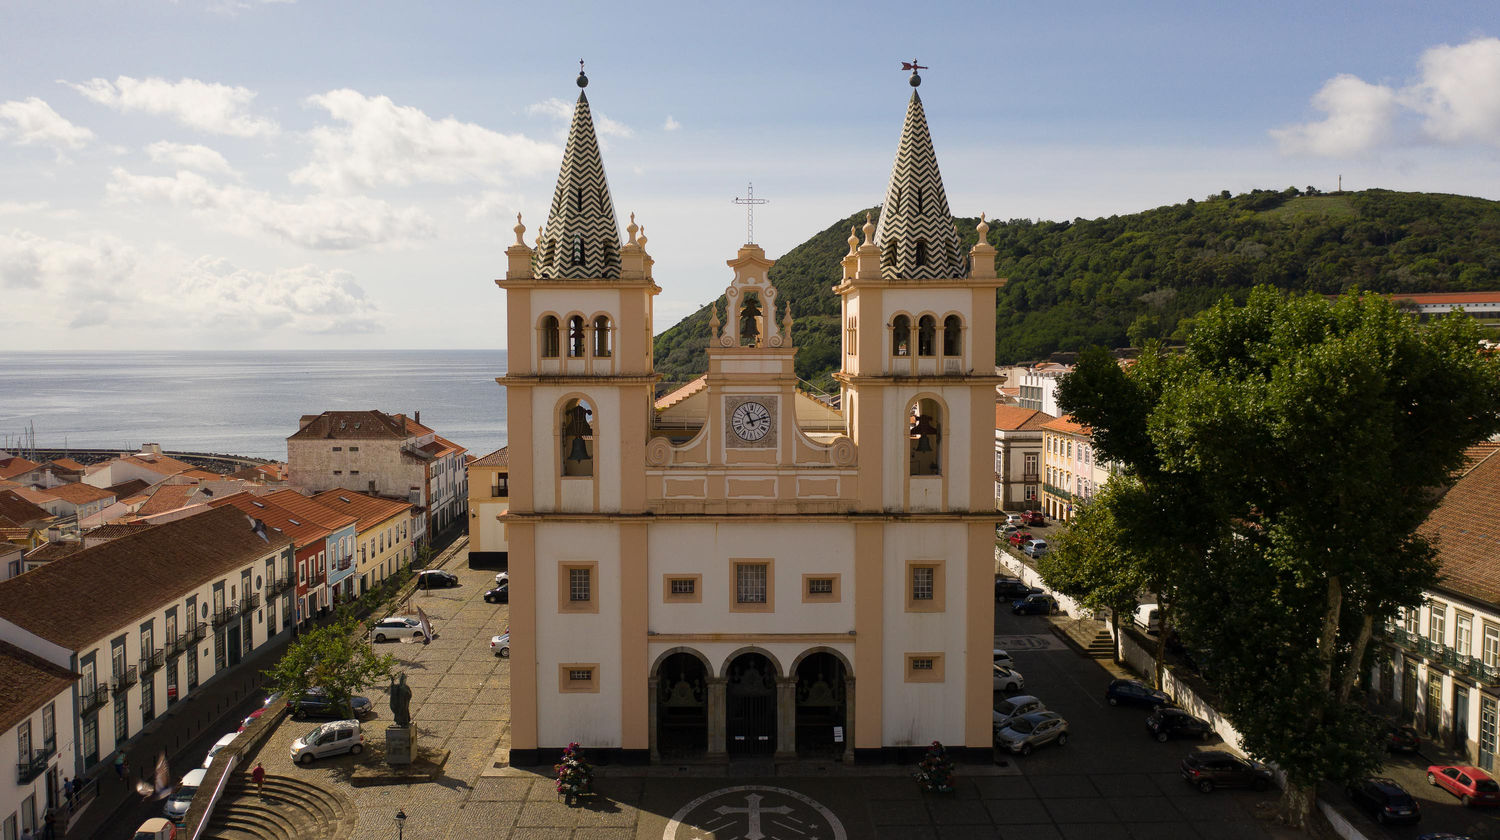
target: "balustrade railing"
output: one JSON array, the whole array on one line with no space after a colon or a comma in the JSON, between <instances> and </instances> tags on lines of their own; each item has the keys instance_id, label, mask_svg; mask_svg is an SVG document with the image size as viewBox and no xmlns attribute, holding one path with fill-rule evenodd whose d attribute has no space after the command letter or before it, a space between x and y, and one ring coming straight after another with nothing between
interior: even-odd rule
<instances>
[{"instance_id":1,"label":"balustrade railing","mask_svg":"<svg viewBox=\"0 0 1500 840\"><path fill-rule=\"evenodd\" d=\"M28 783L42 775L46 770L51 757L56 754L56 743L55 738L44 742L43 749L33 750L30 760L18 764L18 784L24 784Z\"/></svg>"},{"instance_id":2,"label":"balustrade railing","mask_svg":"<svg viewBox=\"0 0 1500 840\"><path fill-rule=\"evenodd\" d=\"M121 672L114 674L111 679L111 690L115 693L120 693L125 691L132 685L136 684L139 679L138 666L128 666Z\"/></svg>"}]
</instances>

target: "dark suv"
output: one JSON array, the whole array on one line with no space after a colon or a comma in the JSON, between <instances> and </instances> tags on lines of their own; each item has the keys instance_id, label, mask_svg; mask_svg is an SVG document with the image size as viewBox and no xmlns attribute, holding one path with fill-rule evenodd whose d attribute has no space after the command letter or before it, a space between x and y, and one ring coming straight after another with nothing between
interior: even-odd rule
<instances>
[{"instance_id":1,"label":"dark suv","mask_svg":"<svg viewBox=\"0 0 1500 840\"><path fill-rule=\"evenodd\" d=\"M1159 742L1164 742L1174 737L1182 737L1199 739L1205 741L1211 740L1217 733L1210 724L1179 709L1171 708L1158 708L1146 717L1146 726L1151 735Z\"/></svg>"},{"instance_id":2,"label":"dark suv","mask_svg":"<svg viewBox=\"0 0 1500 840\"><path fill-rule=\"evenodd\" d=\"M1223 751L1205 751L1188 755L1181 762L1180 771L1184 780L1196 787L1200 792L1207 793L1219 787L1248 787L1259 792L1268 789L1272 781L1272 774L1264 765L1246 760Z\"/></svg>"},{"instance_id":3,"label":"dark suv","mask_svg":"<svg viewBox=\"0 0 1500 840\"><path fill-rule=\"evenodd\" d=\"M1022 580L1015 578L996 578L995 583L995 600L999 602L1020 600L1032 594L1041 594L1042 590L1026 585Z\"/></svg>"},{"instance_id":4,"label":"dark suv","mask_svg":"<svg viewBox=\"0 0 1500 840\"><path fill-rule=\"evenodd\" d=\"M318 718L345 719L349 717L344 710L337 707L329 696L319 688L307 690L300 699L291 702L292 716L299 720L311 717ZM373 712L373 705L367 697L353 696L350 700L350 710L355 718L365 718Z\"/></svg>"},{"instance_id":5,"label":"dark suv","mask_svg":"<svg viewBox=\"0 0 1500 840\"><path fill-rule=\"evenodd\" d=\"M1110 706L1131 705L1153 708L1159 706L1171 706L1173 701L1164 692L1150 688L1139 680L1115 679L1108 684L1105 693L1105 699Z\"/></svg>"},{"instance_id":6,"label":"dark suv","mask_svg":"<svg viewBox=\"0 0 1500 840\"><path fill-rule=\"evenodd\" d=\"M1420 819L1420 807L1416 800L1394 781L1388 778L1374 777L1356 782L1347 788L1348 797L1356 806L1370 814L1379 823L1417 823Z\"/></svg>"}]
</instances>

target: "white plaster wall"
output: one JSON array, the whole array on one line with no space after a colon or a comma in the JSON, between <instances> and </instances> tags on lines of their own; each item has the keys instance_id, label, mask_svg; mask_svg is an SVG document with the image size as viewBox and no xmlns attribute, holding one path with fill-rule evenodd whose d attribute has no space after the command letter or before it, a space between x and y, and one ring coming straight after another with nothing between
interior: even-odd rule
<instances>
[{"instance_id":1,"label":"white plaster wall","mask_svg":"<svg viewBox=\"0 0 1500 840\"><path fill-rule=\"evenodd\" d=\"M854 527L825 521L805 524L789 523L654 523L649 531L647 592L649 601L648 629L657 633L846 633L854 628ZM772 558L775 584L774 612L729 612L733 592L731 559ZM840 574L840 601L836 603L802 603L802 574ZM701 603L664 603L663 594L665 574L702 574Z\"/></svg>"},{"instance_id":2,"label":"white plaster wall","mask_svg":"<svg viewBox=\"0 0 1500 840\"><path fill-rule=\"evenodd\" d=\"M975 449L975 430L970 428L971 390L963 385L918 390L907 388L884 388L884 425L890 432L885 439L883 447L885 463L892 466L883 472L884 502L887 508L901 509L905 503L909 440L904 432L907 427L907 408L917 394L936 394L945 406L941 444L946 450L943 475L947 488L949 510L964 510L969 508L969 484L971 471L976 468L993 472L993 434L991 429L981 430L977 436L981 448ZM978 507L991 508L994 504L986 498Z\"/></svg>"},{"instance_id":3,"label":"white plaster wall","mask_svg":"<svg viewBox=\"0 0 1500 840\"><path fill-rule=\"evenodd\" d=\"M709 661L713 676L723 675L730 657L747 647L743 642L705 642L688 644L665 642L650 642L648 646L648 661L653 665L668 651L687 647L697 651ZM801 654L813 649L835 649L852 665L854 658L854 645L852 641L848 643L830 644L794 643L779 643L755 645L756 649L770 655L780 667L784 675L788 675Z\"/></svg>"},{"instance_id":4,"label":"white plaster wall","mask_svg":"<svg viewBox=\"0 0 1500 840\"><path fill-rule=\"evenodd\" d=\"M556 424L559 404L567 395L584 394L596 412L590 421L595 431L595 480L598 484L600 511L618 511L621 507L621 447L619 437L621 425L621 412L618 389L601 385L597 388L547 387L535 389L533 399L533 461L535 468L531 478L536 509L540 512L552 512L559 509L551 501L556 497L561 455L557 450ZM578 501L560 510L593 511L592 490L586 504Z\"/></svg>"},{"instance_id":5,"label":"white plaster wall","mask_svg":"<svg viewBox=\"0 0 1500 840\"><path fill-rule=\"evenodd\" d=\"M492 501L486 500L477 505L477 518L473 520L479 524L479 538L478 545L483 552L507 552L508 548L505 525L497 518L508 510L508 499L496 499Z\"/></svg>"},{"instance_id":6,"label":"white plaster wall","mask_svg":"<svg viewBox=\"0 0 1500 840\"><path fill-rule=\"evenodd\" d=\"M883 730L882 743L889 746L926 744L936 740L952 744L964 744L964 683L963 662L966 652L964 586L967 528L963 523L939 524L890 523L885 530L884 573ZM906 612L907 562L921 559L943 559L945 611L932 613ZM938 652L944 655L944 681L939 683L909 683L905 681L906 653Z\"/></svg>"},{"instance_id":7,"label":"white plaster wall","mask_svg":"<svg viewBox=\"0 0 1500 840\"><path fill-rule=\"evenodd\" d=\"M0 734L0 767L6 768L5 782L0 784L0 821L15 813L18 832L23 821L19 812L25 797L34 796L36 824L40 828L46 803L46 770L26 784L19 784L17 769L21 759L19 752L19 731L22 724L18 722L14 727ZM72 724L74 719L72 690L70 686L50 701L54 707L55 744L56 752L48 761L48 766L59 770L59 787L63 778L72 778L77 775ZM41 751L44 747L42 712L39 707L29 715L32 749Z\"/></svg>"},{"instance_id":8,"label":"white plaster wall","mask_svg":"<svg viewBox=\"0 0 1500 840\"><path fill-rule=\"evenodd\" d=\"M599 747L620 746L622 741L620 656L621 594L618 527L610 524L561 523L554 525L543 522L536 527L537 669L538 735L540 745L555 746L575 741ZM599 563L594 595L599 608L597 613L557 613L559 562L582 560ZM565 663L598 663L599 693L559 693L558 666Z\"/></svg>"}]
</instances>

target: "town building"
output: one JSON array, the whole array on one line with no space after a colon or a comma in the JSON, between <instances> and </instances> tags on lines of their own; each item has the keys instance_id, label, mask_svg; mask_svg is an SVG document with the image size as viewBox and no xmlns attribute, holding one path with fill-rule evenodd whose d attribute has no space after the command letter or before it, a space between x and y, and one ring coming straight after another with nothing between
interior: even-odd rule
<instances>
[{"instance_id":1,"label":"town building","mask_svg":"<svg viewBox=\"0 0 1500 840\"><path fill-rule=\"evenodd\" d=\"M473 461L468 464L468 481L470 522L469 539L469 554L471 561L483 565L504 565L507 560L508 547L506 538L505 515L509 507L509 447L501 448Z\"/></svg>"},{"instance_id":2,"label":"town building","mask_svg":"<svg viewBox=\"0 0 1500 840\"><path fill-rule=\"evenodd\" d=\"M1098 454L1093 444L1091 430L1065 415L1042 424L1043 463L1042 510L1046 516L1063 521L1070 520L1079 505L1093 498L1111 475L1111 465Z\"/></svg>"},{"instance_id":3,"label":"town building","mask_svg":"<svg viewBox=\"0 0 1500 840\"><path fill-rule=\"evenodd\" d=\"M1053 362L1040 362L1030 365L1018 365L1008 369L1008 385L1018 388L1018 403L1021 407L1040 411L1055 417L1063 415L1056 398L1058 385L1062 377L1072 372L1072 366Z\"/></svg>"},{"instance_id":4,"label":"town building","mask_svg":"<svg viewBox=\"0 0 1500 840\"><path fill-rule=\"evenodd\" d=\"M1406 608L1374 641L1380 648L1372 676L1372 691L1378 699L1419 730L1487 772L1495 773L1500 745L1500 576L1500 471L1500 456L1494 446L1477 447L1478 461L1450 487L1419 532L1439 548L1439 582L1423 594L1421 607Z\"/></svg>"},{"instance_id":5,"label":"town building","mask_svg":"<svg viewBox=\"0 0 1500 840\"><path fill-rule=\"evenodd\" d=\"M327 587L329 544L333 529L315 522L299 519L295 513L269 500L247 493L237 493L208 502L210 508L233 507L264 526L287 536L294 544L293 572L286 581L284 609L273 610L268 619L277 627L289 625L303 625L331 604L332 599Z\"/></svg>"},{"instance_id":6,"label":"town building","mask_svg":"<svg viewBox=\"0 0 1500 840\"><path fill-rule=\"evenodd\" d=\"M1041 467L1043 452L1043 426L1056 418L1039 410L997 403L995 410L995 505L998 510L1015 511L1041 508Z\"/></svg>"},{"instance_id":7,"label":"town building","mask_svg":"<svg viewBox=\"0 0 1500 840\"><path fill-rule=\"evenodd\" d=\"M333 510L296 491L287 489L262 497L266 502L279 505L291 512L298 522L315 524L327 530L326 583L326 597L319 601L319 608L332 607L355 598L356 554L357 520L355 516Z\"/></svg>"},{"instance_id":8,"label":"town building","mask_svg":"<svg viewBox=\"0 0 1500 840\"><path fill-rule=\"evenodd\" d=\"M357 561L354 566L354 575L358 582L354 595L361 595L410 563L414 555L412 519L416 513L415 507L410 503L342 490L331 490L312 496L312 501L327 508L336 516L348 516L356 518Z\"/></svg>"},{"instance_id":9,"label":"town building","mask_svg":"<svg viewBox=\"0 0 1500 840\"><path fill-rule=\"evenodd\" d=\"M164 481L172 476L196 470L193 465L163 454L159 443L144 443L140 452L122 456L105 462L89 466L83 478L84 483L101 488L106 488L138 478L150 486Z\"/></svg>"},{"instance_id":10,"label":"town building","mask_svg":"<svg viewBox=\"0 0 1500 840\"><path fill-rule=\"evenodd\" d=\"M995 389L995 250L984 241L962 253L919 96L912 91L881 217L852 232L839 284L843 338L839 427L815 432L800 427L792 314L766 276L774 262L750 242L731 259L727 309L712 313L700 425L657 427L652 359L653 264L644 230L631 219L622 243L586 96L579 94L550 211L534 248L519 220L506 255L508 437L512 668L512 763L550 762L570 740L626 762L736 754L813 755L858 761L912 760L934 739L966 758L991 757L994 512L991 475Z\"/></svg>"},{"instance_id":11,"label":"town building","mask_svg":"<svg viewBox=\"0 0 1500 840\"><path fill-rule=\"evenodd\" d=\"M57 721L60 743L72 744L71 765L88 774L169 707L229 669L286 629L278 623L271 634L262 600L287 580L292 556L291 540L277 531L260 527L238 509L222 508L150 528L81 550L0 584L0 641L18 647L62 670L79 675L69 703L54 710L70 717Z\"/></svg>"},{"instance_id":12,"label":"town building","mask_svg":"<svg viewBox=\"0 0 1500 840\"><path fill-rule=\"evenodd\" d=\"M19 484L27 484L23 479L37 469L40 463L0 450L0 480L13 481Z\"/></svg>"},{"instance_id":13,"label":"town building","mask_svg":"<svg viewBox=\"0 0 1500 840\"><path fill-rule=\"evenodd\" d=\"M62 805L63 782L77 775L76 757L68 724L74 720L74 687L79 674L7 642L0 642L0 719L0 766L16 766L15 776L7 774L0 782L0 824L5 838L18 838L24 830L39 838L45 812Z\"/></svg>"},{"instance_id":14,"label":"town building","mask_svg":"<svg viewBox=\"0 0 1500 840\"><path fill-rule=\"evenodd\" d=\"M25 490L20 492L58 518L76 522L97 514L116 501L115 496L107 490L82 483L57 484L47 489Z\"/></svg>"},{"instance_id":15,"label":"town building","mask_svg":"<svg viewBox=\"0 0 1500 840\"><path fill-rule=\"evenodd\" d=\"M298 431L288 438L287 470L289 483L300 490L317 493L338 488L407 501L424 509L424 526L418 540L467 520L467 472L463 469L466 450L420 423L420 411L411 419L402 414L389 415L375 410L358 411L332 411L301 417Z\"/></svg>"}]
</instances>

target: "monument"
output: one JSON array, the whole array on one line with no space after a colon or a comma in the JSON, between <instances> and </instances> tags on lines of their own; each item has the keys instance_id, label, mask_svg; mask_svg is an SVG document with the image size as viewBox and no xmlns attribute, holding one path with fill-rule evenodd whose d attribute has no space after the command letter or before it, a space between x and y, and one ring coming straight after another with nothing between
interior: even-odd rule
<instances>
[{"instance_id":1,"label":"monument","mask_svg":"<svg viewBox=\"0 0 1500 840\"><path fill-rule=\"evenodd\" d=\"M393 715L393 722L386 730L386 761L388 765L397 766L411 765L416 749L415 729L411 721L410 707L412 690L406 683L406 676L403 672L398 678L393 678L389 692L390 696L390 705Z\"/></svg>"}]
</instances>

